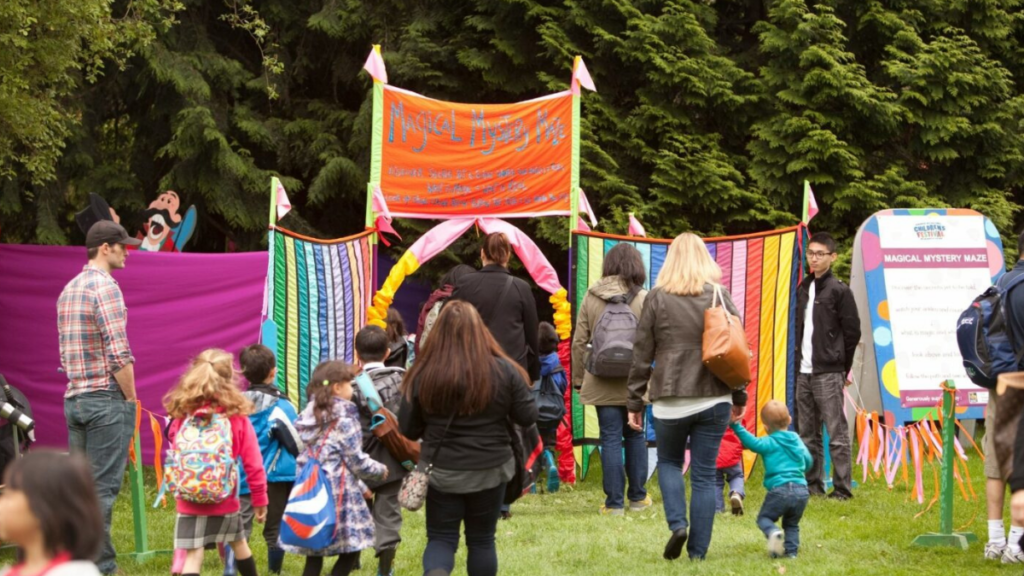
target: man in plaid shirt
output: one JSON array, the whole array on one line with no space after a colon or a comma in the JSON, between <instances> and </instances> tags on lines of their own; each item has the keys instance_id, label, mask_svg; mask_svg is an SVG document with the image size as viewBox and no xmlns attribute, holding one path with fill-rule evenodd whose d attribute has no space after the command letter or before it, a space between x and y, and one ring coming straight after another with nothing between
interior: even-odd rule
<instances>
[{"instance_id":1,"label":"man in plaid shirt","mask_svg":"<svg viewBox=\"0 0 1024 576\"><path fill-rule=\"evenodd\" d=\"M127 255L126 245L138 246L141 241L129 237L124 228L112 221L102 220L93 225L87 233L88 264L64 289L57 303L61 362L69 380L65 394L65 414L68 426L70 448L87 456L90 461L105 522L106 538L97 566L103 574L117 574L116 555L110 536L112 509L121 487L129 445L134 429L136 402L134 362L127 340L126 327L127 313L120 288L110 274L112 270L124 268Z\"/></svg>"}]
</instances>

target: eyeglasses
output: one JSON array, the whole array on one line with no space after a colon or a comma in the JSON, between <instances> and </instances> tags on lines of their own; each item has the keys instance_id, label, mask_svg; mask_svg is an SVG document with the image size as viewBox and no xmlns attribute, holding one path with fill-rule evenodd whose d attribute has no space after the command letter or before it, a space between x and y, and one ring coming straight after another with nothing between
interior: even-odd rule
<instances>
[{"instance_id":1,"label":"eyeglasses","mask_svg":"<svg viewBox=\"0 0 1024 576\"><path fill-rule=\"evenodd\" d=\"M835 253L829 252L811 251L807 253L808 259L822 259Z\"/></svg>"}]
</instances>

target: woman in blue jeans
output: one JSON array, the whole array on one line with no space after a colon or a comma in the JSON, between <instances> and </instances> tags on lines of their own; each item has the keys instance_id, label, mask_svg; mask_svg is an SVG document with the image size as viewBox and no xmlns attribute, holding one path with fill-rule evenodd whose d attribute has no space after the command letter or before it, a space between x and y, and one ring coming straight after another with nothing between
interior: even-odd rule
<instances>
[{"instance_id":1,"label":"woman in blue jeans","mask_svg":"<svg viewBox=\"0 0 1024 576\"><path fill-rule=\"evenodd\" d=\"M631 244L619 243L604 256L602 278L589 287L579 311L572 346L572 373L574 387L579 390L580 400L584 405L595 406L600 430L601 456L605 502L600 509L601 514L618 516L624 514L627 477L629 481L628 499L630 511L640 511L652 506L645 487L648 474L646 441L644 434L629 427L626 409L627 391L627 378L630 367L628 360L617 366L596 362L594 346L619 337L611 333L609 319L602 321L611 304L618 302L627 305L634 319L639 317L647 292L643 287L647 274L640 254ZM635 333L631 328L626 335L631 343Z\"/></svg>"},{"instance_id":2,"label":"woman in blue jeans","mask_svg":"<svg viewBox=\"0 0 1024 576\"><path fill-rule=\"evenodd\" d=\"M416 361L403 380L403 398L399 413L401 432L410 439L423 439L420 466L431 466L426 504L427 545L423 555L423 571L426 576L446 576L452 573L460 536L460 527L464 525L468 551L467 572L469 576L492 576L497 573L498 561L495 546L495 532L507 482L513 478L515 466L509 431L510 421L523 427L536 423L538 411L530 391L525 370L506 355L472 305L460 300L451 300L442 310Z\"/></svg>"},{"instance_id":3,"label":"woman in blue jeans","mask_svg":"<svg viewBox=\"0 0 1024 576\"><path fill-rule=\"evenodd\" d=\"M702 343L704 327L704 311L711 307L714 290L721 281L722 273L699 237L686 232L673 239L655 286L647 296L640 317L633 349L633 362L628 381L629 426L638 431L643 429L645 397L652 403L658 455L658 474L667 522L672 533L662 555L672 561L680 556L685 544L690 559L703 559L709 548L716 511L716 460L722 436L731 418L741 416L747 399L745 390L734 392L711 373L702 363ZM691 499L688 519L682 470L688 441L691 453ZM720 287L723 303L731 314L739 315L727 291Z\"/></svg>"}]
</instances>

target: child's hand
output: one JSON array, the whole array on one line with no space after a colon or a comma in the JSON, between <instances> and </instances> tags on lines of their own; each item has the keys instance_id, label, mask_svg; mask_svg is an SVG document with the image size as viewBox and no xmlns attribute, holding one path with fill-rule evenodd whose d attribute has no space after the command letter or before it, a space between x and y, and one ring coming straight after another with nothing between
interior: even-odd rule
<instances>
[{"instance_id":1,"label":"child's hand","mask_svg":"<svg viewBox=\"0 0 1024 576\"><path fill-rule=\"evenodd\" d=\"M382 481L387 479L389 474L389 472L388 468L385 467L382 476L381 474L381 479Z\"/></svg>"},{"instance_id":2,"label":"child's hand","mask_svg":"<svg viewBox=\"0 0 1024 576\"><path fill-rule=\"evenodd\" d=\"M374 494L371 490L367 489L363 493L364 500L369 501L373 500L374 496Z\"/></svg>"},{"instance_id":3,"label":"child's hand","mask_svg":"<svg viewBox=\"0 0 1024 576\"><path fill-rule=\"evenodd\" d=\"M256 521L261 524L265 522L267 517L267 506L261 506L254 509L255 517Z\"/></svg>"}]
</instances>

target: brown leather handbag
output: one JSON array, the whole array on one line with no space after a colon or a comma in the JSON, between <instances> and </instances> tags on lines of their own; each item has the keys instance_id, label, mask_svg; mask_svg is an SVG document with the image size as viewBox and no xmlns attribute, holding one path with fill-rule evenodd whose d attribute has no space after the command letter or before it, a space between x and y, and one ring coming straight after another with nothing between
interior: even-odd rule
<instances>
[{"instance_id":1,"label":"brown leather handbag","mask_svg":"<svg viewBox=\"0 0 1024 576\"><path fill-rule=\"evenodd\" d=\"M702 359L706 367L720 380L732 389L737 390L744 388L751 381L751 370L750 366L752 355L741 319L731 314L725 307L720 286L715 285L712 306L705 311L702 350Z\"/></svg>"}]
</instances>

